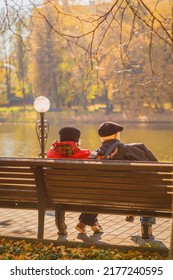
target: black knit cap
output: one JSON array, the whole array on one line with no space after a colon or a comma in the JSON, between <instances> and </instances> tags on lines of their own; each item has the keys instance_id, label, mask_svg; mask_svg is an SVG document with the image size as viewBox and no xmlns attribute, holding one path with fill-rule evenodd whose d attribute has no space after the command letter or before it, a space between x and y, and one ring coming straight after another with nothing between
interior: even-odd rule
<instances>
[{"instance_id":1,"label":"black knit cap","mask_svg":"<svg viewBox=\"0 0 173 280\"><path fill-rule=\"evenodd\" d=\"M112 135L123 130L124 129L123 126L122 126L119 124L112 122L105 122L101 124L100 124L98 128L98 133L100 137L104 137Z\"/></svg>"},{"instance_id":2,"label":"black knit cap","mask_svg":"<svg viewBox=\"0 0 173 280\"><path fill-rule=\"evenodd\" d=\"M60 140L61 142L66 141L71 141L78 142L80 137L80 130L74 127L62 127L64 128L60 129L59 133L60 137Z\"/></svg>"}]
</instances>

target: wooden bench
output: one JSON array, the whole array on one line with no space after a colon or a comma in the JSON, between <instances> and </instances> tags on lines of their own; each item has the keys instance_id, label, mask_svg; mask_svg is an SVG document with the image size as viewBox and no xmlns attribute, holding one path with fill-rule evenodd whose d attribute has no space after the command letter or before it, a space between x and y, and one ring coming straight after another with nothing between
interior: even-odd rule
<instances>
[{"instance_id":1,"label":"wooden bench","mask_svg":"<svg viewBox=\"0 0 173 280\"><path fill-rule=\"evenodd\" d=\"M173 213L172 207L173 181L173 163L134 162L126 162L101 160L70 160L34 159L0 158L0 208L33 209L38 210L38 238L43 240L44 232L44 222L46 210L55 210L55 219L60 235L67 234L67 228L65 222L65 212L69 211L91 213L98 213L122 215L165 217L171 218Z\"/></svg>"}]
</instances>

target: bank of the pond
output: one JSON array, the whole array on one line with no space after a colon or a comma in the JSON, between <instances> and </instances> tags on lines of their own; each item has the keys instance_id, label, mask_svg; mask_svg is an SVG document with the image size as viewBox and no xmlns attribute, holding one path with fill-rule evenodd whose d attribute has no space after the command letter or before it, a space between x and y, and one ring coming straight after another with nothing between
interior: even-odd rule
<instances>
[{"instance_id":1,"label":"bank of the pond","mask_svg":"<svg viewBox=\"0 0 173 280\"><path fill-rule=\"evenodd\" d=\"M134 112L113 112L108 114L103 111L79 111L69 110L67 111L50 111L45 114L46 120L47 118L50 122L61 123L65 122L72 123L80 123L78 122L87 123L99 123L102 121L113 120L119 122L126 122L155 123L171 123L173 119L173 111L167 111L160 113L152 111L148 114L137 114ZM39 117L35 111L31 109L22 109L10 108L7 110L0 110L0 122L35 122Z\"/></svg>"}]
</instances>

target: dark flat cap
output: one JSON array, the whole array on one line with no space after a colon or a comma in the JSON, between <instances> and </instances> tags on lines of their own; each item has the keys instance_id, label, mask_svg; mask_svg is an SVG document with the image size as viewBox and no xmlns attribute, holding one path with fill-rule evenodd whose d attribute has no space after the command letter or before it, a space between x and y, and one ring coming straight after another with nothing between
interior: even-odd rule
<instances>
[{"instance_id":1,"label":"dark flat cap","mask_svg":"<svg viewBox=\"0 0 173 280\"><path fill-rule=\"evenodd\" d=\"M61 143L63 141L71 141L78 142L80 137L80 130L74 127L64 127L61 129L60 130L59 132L60 138Z\"/></svg>"},{"instance_id":2,"label":"dark flat cap","mask_svg":"<svg viewBox=\"0 0 173 280\"><path fill-rule=\"evenodd\" d=\"M112 135L123 130L124 129L123 126L122 126L119 124L112 122L105 122L101 124L100 124L98 128L98 133L100 137L104 137Z\"/></svg>"}]
</instances>

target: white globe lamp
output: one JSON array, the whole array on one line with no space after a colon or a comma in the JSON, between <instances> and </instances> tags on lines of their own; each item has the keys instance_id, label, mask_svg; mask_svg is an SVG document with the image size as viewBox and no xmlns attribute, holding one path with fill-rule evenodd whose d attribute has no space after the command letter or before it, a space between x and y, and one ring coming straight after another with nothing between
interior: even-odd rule
<instances>
[{"instance_id":1,"label":"white globe lamp","mask_svg":"<svg viewBox=\"0 0 173 280\"><path fill-rule=\"evenodd\" d=\"M44 115L50 108L50 102L48 98L44 96L40 96L36 98L34 102L34 107L37 112L40 113L40 120L37 121L36 126L36 131L40 146L41 150L41 152L40 154L43 159L45 156L45 147L48 135L49 128L49 124L47 120L44 120Z\"/></svg>"},{"instance_id":2,"label":"white globe lamp","mask_svg":"<svg viewBox=\"0 0 173 280\"><path fill-rule=\"evenodd\" d=\"M44 96L40 96L36 98L34 102L34 107L36 111L40 113L44 113L47 112L50 108L50 102L48 98Z\"/></svg>"}]
</instances>

